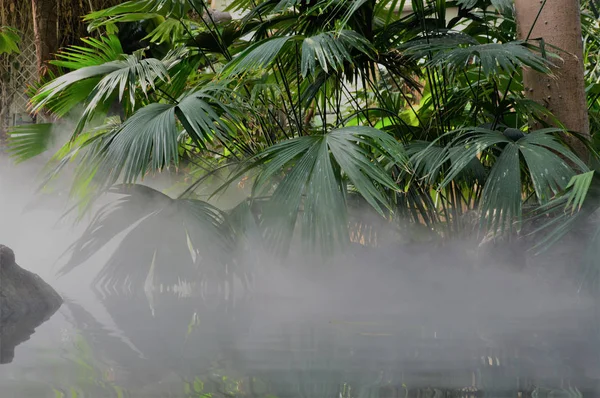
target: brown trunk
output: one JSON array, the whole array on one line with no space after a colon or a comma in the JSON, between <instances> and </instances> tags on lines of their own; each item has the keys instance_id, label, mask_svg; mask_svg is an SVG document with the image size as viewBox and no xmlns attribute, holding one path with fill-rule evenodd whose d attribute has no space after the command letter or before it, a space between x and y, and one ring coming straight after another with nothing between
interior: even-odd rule
<instances>
[{"instance_id":1,"label":"brown trunk","mask_svg":"<svg viewBox=\"0 0 600 398\"><path fill-rule=\"evenodd\" d=\"M58 34L58 15L57 13L58 5L56 0L32 0L32 5L33 21L37 59L37 63L38 73L40 77L46 73L47 67L47 62L58 49L59 45Z\"/></svg>"},{"instance_id":2,"label":"brown trunk","mask_svg":"<svg viewBox=\"0 0 600 398\"><path fill-rule=\"evenodd\" d=\"M545 43L555 46L561 50L549 49L549 51L558 52L563 61L554 61L557 67L553 70L555 77L541 74L529 69L523 71L524 85L527 97L547 107L567 129L589 137L589 123L585 90L583 59L583 44L580 17L580 0L547 0L543 1L525 0L515 0L515 6L519 39L543 39ZM566 140L581 158L587 161L589 156L584 144L572 135L565 135Z\"/></svg>"}]
</instances>

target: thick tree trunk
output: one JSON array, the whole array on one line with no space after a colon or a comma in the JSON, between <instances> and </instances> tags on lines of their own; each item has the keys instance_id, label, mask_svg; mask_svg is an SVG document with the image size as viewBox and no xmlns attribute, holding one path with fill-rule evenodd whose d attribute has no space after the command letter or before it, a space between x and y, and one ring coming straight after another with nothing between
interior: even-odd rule
<instances>
[{"instance_id":1,"label":"thick tree trunk","mask_svg":"<svg viewBox=\"0 0 600 398\"><path fill-rule=\"evenodd\" d=\"M528 97L547 107L567 129L580 133L585 137L589 137L589 123L585 91L583 59L583 45L580 16L580 0L547 0L543 1L525 0L515 0L515 6L519 39L542 39L548 44L558 47L560 50L548 49L553 52L557 51L563 61L554 61L557 66L554 70L555 76L548 76L529 69L523 71L524 86ZM587 161L589 155L584 145L572 135L566 135L565 139L575 150L577 154Z\"/></svg>"},{"instance_id":2,"label":"thick tree trunk","mask_svg":"<svg viewBox=\"0 0 600 398\"><path fill-rule=\"evenodd\" d=\"M33 20L38 72L40 76L45 75L47 68L47 62L58 49L59 45L58 30L58 5L56 0L32 0L32 6Z\"/></svg>"}]
</instances>

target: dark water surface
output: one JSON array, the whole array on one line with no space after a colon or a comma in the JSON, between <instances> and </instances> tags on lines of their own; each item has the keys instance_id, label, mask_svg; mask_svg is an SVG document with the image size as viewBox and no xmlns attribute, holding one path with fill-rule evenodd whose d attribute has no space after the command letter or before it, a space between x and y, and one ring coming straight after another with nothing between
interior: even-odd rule
<instances>
[{"instance_id":1,"label":"dark water surface","mask_svg":"<svg viewBox=\"0 0 600 398\"><path fill-rule=\"evenodd\" d=\"M92 289L90 283L112 247L61 279L55 276L61 254L86 225L73 227L69 222L57 223L61 208L59 200L26 212L33 188L19 182L29 174L5 172L0 172L0 241L14 249L19 265L39 274L63 296L66 302L52 318L38 328L29 340L17 346L12 364L0 365L0 397L254 397L363 398L419 396L472 396L486 392L486 396L558 396L595 395L600 377L598 346L592 308L586 300L552 288L542 288L535 281L500 273L457 274L454 270L436 268L432 273L394 273L384 266L381 272L371 264L361 272L347 267L343 277L330 281L324 274L309 283L296 274L278 273L272 264L262 270L262 283L253 294L228 301L219 296L191 297L169 288L133 292L123 286Z\"/></svg>"}]
</instances>

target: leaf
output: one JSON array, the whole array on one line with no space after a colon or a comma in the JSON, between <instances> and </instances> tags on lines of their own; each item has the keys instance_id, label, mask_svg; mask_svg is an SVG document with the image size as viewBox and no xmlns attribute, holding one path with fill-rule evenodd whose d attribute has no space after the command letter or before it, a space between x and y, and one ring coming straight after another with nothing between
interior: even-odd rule
<instances>
[{"instance_id":1,"label":"leaf","mask_svg":"<svg viewBox=\"0 0 600 398\"><path fill-rule=\"evenodd\" d=\"M195 8L201 11L203 8L199 0L132 0L101 10L92 12L84 17L84 21L90 22L89 29L91 32L99 27L118 19L128 14L158 14L167 18L171 17L177 19L184 18L191 9ZM137 20L146 19L147 18L141 18Z\"/></svg>"},{"instance_id":2,"label":"leaf","mask_svg":"<svg viewBox=\"0 0 600 398\"><path fill-rule=\"evenodd\" d=\"M334 130L327 134L301 137L278 143L258 155L251 168L260 168L253 189L254 196L261 195L272 190L272 183L283 172L283 177L275 187L264 216L264 225L267 240L275 250L285 252L289 246L298 217L300 218L304 240L311 246L318 246L326 253L349 241L345 198L348 181L366 201L381 214L390 206L382 189L398 190L397 185L374 155L381 153L403 168L407 161L403 147L390 136L376 129L356 126Z\"/></svg>"},{"instance_id":3,"label":"leaf","mask_svg":"<svg viewBox=\"0 0 600 398\"><path fill-rule=\"evenodd\" d=\"M137 111L115 131L111 139L98 142L96 153L89 163L87 172L91 173L97 168L98 172L95 178L101 186L110 186L122 175L124 183L132 183L149 172L158 172L171 166L177 166L179 162L179 142L181 131L177 124L177 117L190 136L200 147L204 147L216 137L227 139L226 135L231 131L221 117L222 113L233 118L236 111L214 98L219 89L209 85L201 89L188 93L176 104L153 103Z\"/></svg>"},{"instance_id":4,"label":"leaf","mask_svg":"<svg viewBox=\"0 0 600 398\"><path fill-rule=\"evenodd\" d=\"M166 18L144 38L155 44L170 43L173 45L177 44L177 40L181 40L185 36L186 32L192 30L193 21L185 20L180 20L172 18Z\"/></svg>"},{"instance_id":5,"label":"leaf","mask_svg":"<svg viewBox=\"0 0 600 398\"><path fill-rule=\"evenodd\" d=\"M458 175L464 171L478 155L486 153L491 154L490 149L501 151L492 166L482 194L482 226L496 230L502 230L514 222L521 220L522 213L521 156L526 171L533 184L537 200L542 204L547 202L564 189L575 172L565 159L567 159L583 171L587 171L586 165L565 146L558 142L554 135L562 130L554 128L544 129L518 135L511 132L502 132L479 128L471 128L453 133L460 133L444 150L438 149L434 152L430 149L431 155L426 151L419 152L413 157L417 162L417 169L422 170L431 177L429 182L434 182L438 173L442 171L445 165L450 161L450 166L438 188L442 189L456 179ZM511 138L512 133L516 138Z\"/></svg>"},{"instance_id":6,"label":"leaf","mask_svg":"<svg viewBox=\"0 0 600 398\"><path fill-rule=\"evenodd\" d=\"M179 53L171 52L162 61L152 58L144 59L139 52L132 55L120 55L118 60L97 64L102 61L116 55L118 48L108 44L113 42L108 39L96 45L101 46L106 45L104 55L90 55L88 51L76 50L63 54L63 60L68 59L63 65L78 69L61 76L42 86L31 100L34 113L45 107L57 113L58 116L63 116L80 102L84 102L85 109L75 129L74 135L81 133L87 123L98 113L106 113L111 103L115 100L122 101L126 93L130 107L134 107L136 102L136 91L141 88L142 93L147 94L149 88L155 88L156 81L166 82L169 78L167 70L177 64Z\"/></svg>"},{"instance_id":7,"label":"leaf","mask_svg":"<svg viewBox=\"0 0 600 398\"><path fill-rule=\"evenodd\" d=\"M189 241L193 251L197 251L209 264L223 264L227 262L227 254L232 252L235 247L235 238L224 213L206 202L188 199L173 199L151 188L140 185L122 185L111 188L110 193L119 197L100 209L82 235L69 249L70 257L61 270L61 274L69 272L86 261L111 241L116 234L126 233L115 250L98 274L93 282L106 289L129 280L133 289L142 289L154 262L153 278L156 285L162 283L168 285L176 284L181 280L193 281L199 278L198 265L192 252L188 246Z\"/></svg>"},{"instance_id":8,"label":"leaf","mask_svg":"<svg viewBox=\"0 0 600 398\"><path fill-rule=\"evenodd\" d=\"M583 205L588 192L594 177L594 172L592 169L591 171L577 175L572 177L567 186L567 190L571 187L571 192L568 196L567 202L565 206L566 210L571 209L571 214L580 211Z\"/></svg>"},{"instance_id":9,"label":"leaf","mask_svg":"<svg viewBox=\"0 0 600 398\"><path fill-rule=\"evenodd\" d=\"M56 55L56 59L49 62L53 65L73 70L80 69L84 67L101 65L105 63L120 60L123 54L123 49L117 35L108 35L97 38L82 38L81 41L89 47L74 45L61 50Z\"/></svg>"},{"instance_id":10,"label":"leaf","mask_svg":"<svg viewBox=\"0 0 600 398\"><path fill-rule=\"evenodd\" d=\"M356 49L368 53L372 51L371 44L361 35L355 32L346 30L338 32L324 32L314 36L305 38L302 42L302 53L301 66L302 76L305 77L309 74L314 74L317 60L322 69L327 73L332 69L338 71L342 69L345 62L352 63L353 58L350 54L349 50Z\"/></svg>"},{"instance_id":11,"label":"leaf","mask_svg":"<svg viewBox=\"0 0 600 398\"><path fill-rule=\"evenodd\" d=\"M588 171L572 178L567 186L561 194L539 208L531 219L548 219L541 226L531 233L533 236L543 232L541 239L537 239L536 245L531 249L538 253L543 252L559 241L576 227L581 227L582 223L593 218L599 209L600 187L600 181L595 171ZM589 244L590 250L597 247L600 236L600 229L595 227L594 235ZM597 259L597 253L593 256Z\"/></svg>"},{"instance_id":12,"label":"leaf","mask_svg":"<svg viewBox=\"0 0 600 398\"><path fill-rule=\"evenodd\" d=\"M422 58L433 52L433 57L427 62L431 66L442 66L460 72L474 63L480 65L483 73L487 76L503 73L512 73L520 68L527 67L539 72L547 74L551 72L552 63L548 59L533 51L536 47L524 41L514 41L506 43L493 43L479 44L471 37L461 33L454 33L450 35L445 35L407 43L404 47L407 54L411 55L415 58Z\"/></svg>"},{"instance_id":13,"label":"leaf","mask_svg":"<svg viewBox=\"0 0 600 398\"><path fill-rule=\"evenodd\" d=\"M8 132L8 140L7 144L9 154L16 159L18 163L32 158L46 151L49 145L52 141L52 132L54 125L50 123L44 124L29 124L12 127Z\"/></svg>"},{"instance_id":14,"label":"leaf","mask_svg":"<svg viewBox=\"0 0 600 398\"><path fill-rule=\"evenodd\" d=\"M21 43L21 38L17 30L9 27L0 26L0 55L5 54L10 54L14 53L18 54L20 53L19 46L20 41Z\"/></svg>"},{"instance_id":15,"label":"leaf","mask_svg":"<svg viewBox=\"0 0 600 398\"><path fill-rule=\"evenodd\" d=\"M485 185L482 197L482 215L481 224L487 229L503 232L507 227L511 230L513 221L521 221L521 181L519 159L519 151L516 143L508 143L492 169Z\"/></svg>"},{"instance_id":16,"label":"leaf","mask_svg":"<svg viewBox=\"0 0 600 398\"><path fill-rule=\"evenodd\" d=\"M224 77L228 77L232 75L243 73L248 73L263 69L270 65L289 42L298 38L294 36L286 36L284 37L275 37L263 40L250 46L226 65L222 73Z\"/></svg>"}]
</instances>

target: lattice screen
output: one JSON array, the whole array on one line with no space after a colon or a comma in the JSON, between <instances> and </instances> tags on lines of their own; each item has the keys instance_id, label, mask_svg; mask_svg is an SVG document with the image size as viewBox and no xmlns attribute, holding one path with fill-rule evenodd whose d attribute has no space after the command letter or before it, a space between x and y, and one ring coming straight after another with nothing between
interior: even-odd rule
<instances>
[{"instance_id":1,"label":"lattice screen","mask_svg":"<svg viewBox=\"0 0 600 398\"><path fill-rule=\"evenodd\" d=\"M32 34L24 34L20 46L21 54L14 56L4 58L0 63L0 83L3 87L0 102L0 121L4 131L10 126L31 122L27 109L28 98L27 93L28 86L37 80L36 56L35 47Z\"/></svg>"},{"instance_id":2,"label":"lattice screen","mask_svg":"<svg viewBox=\"0 0 600 398\"><path fill-rule=\"evenodd\" d=\"M31 122L27 109L28 98L26 94L27 86L37 80L36 56L33 31L33 26L30 1L14 1L0 0L1 25L15 27L21 32L22 41L20 44L21 54L15 55L4 55L0 57L0 141L4 137L4 133L9 126Z\"/></svg>"},{"instance_id":3,"label":"lattice screen","mask_svg":"<svg viewBox=\"0 0 600 398\"><path fill-rule=\"evenodd\" d=\"M22 33L21 54L8 56L0 56L0 147L7 128L13 125L32 122L27 110L27 87L37 81L37 60L34 42L33 19L31 8L31 0L0 0L0 25L14 27ZM109 7L122 2L122 0L40 0L44 1L56 1L57 8L59 44L65 46L78 43L79 37L87 35L86 27L81 17L91 11Z\"/></svg>"}]
</instances>

